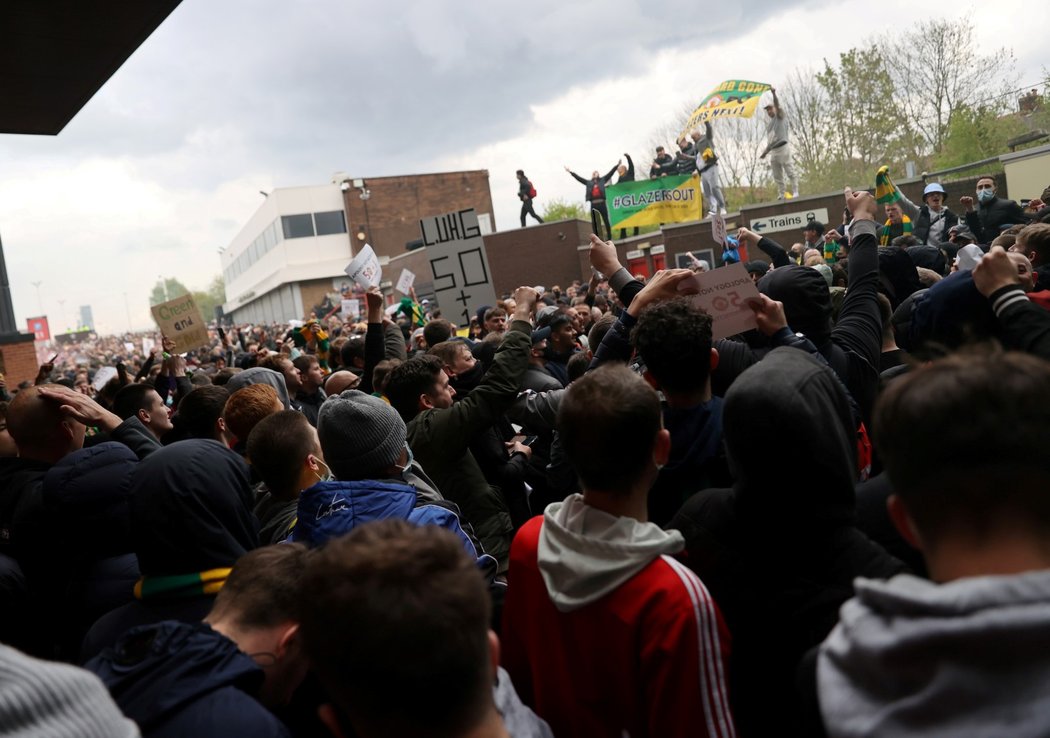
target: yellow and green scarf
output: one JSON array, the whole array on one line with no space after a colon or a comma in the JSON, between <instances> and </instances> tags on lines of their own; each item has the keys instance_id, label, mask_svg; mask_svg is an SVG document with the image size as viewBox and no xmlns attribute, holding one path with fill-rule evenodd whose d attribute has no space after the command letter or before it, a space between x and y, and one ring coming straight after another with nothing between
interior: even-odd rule
<instances>
[{"instance_id":1,"label":"yellow and green scarf","mask_svg":"<svg viewBox=\"0 0 1050 738\"><path fill-rule=\"evenodd\" d=\"M222 588L232 568L219 568L200 572L180 575L158 576L143 576L134 585L134 597L139 600L180 599L204 595L214 595Z\"/></svg>"},{"instance_id":2,"label":"yellow and green scarf","mask_svg":"<svg viewBox=\"0 0 1050 738\"><path fill-rule=\"evenodd\" d=\"M911 234L913 231L913 225L911 220L907 215L903 215L901 224L899 225L899 232L894 233L898 228L894 227L890 220L886 220L882 229L880 229L880 246L889 246L892 239L902 235Z\"/></svg>"}]
</instances>

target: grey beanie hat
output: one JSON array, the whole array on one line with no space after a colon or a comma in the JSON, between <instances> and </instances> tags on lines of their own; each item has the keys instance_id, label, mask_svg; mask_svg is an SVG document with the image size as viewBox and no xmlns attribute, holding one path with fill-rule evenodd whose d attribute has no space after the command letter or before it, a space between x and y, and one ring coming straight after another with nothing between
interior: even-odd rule
<instances>
[{"instance_id":1,"label":"grey beanie hat","mask_svg":"<svg viewBox=\"0 0 1050 738\"><path fill-rule=\"evenodd\" d=\"M319 411L317 430L325 461L337 479L351 481L370 479L397 461L406 443L406 425L397 412L383 400L357 390L347 390L338 395L328 397L322 404Z\"/></svg>"}]
</instances>

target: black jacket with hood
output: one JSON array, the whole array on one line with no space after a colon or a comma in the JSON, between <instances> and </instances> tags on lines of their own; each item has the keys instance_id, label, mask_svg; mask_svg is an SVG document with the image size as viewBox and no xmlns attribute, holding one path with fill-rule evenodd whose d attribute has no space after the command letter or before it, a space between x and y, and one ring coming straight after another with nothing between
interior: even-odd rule
<instances>
[{"instance_id":1,"label":"black jacket with hood","mask_svg":"<svg viewBox=\"0 0 1050 738\"><path fill-rule=\"evenodd\" d=\"M686 540L687 564L697 572L719 605L734 640L730 664L730 694L740 736L802 735L794 685L796 667L806 651L821 642L837 621L839 607L852 596L854 577L887 578L907 568L867 538L854 526L854 483L857 476L855 422L846 394L832 373L814 357L796 348L778 347L737 379L725 397L723 431L731 468L737 480L732 489L710 490L690 498L668 526L681 531Z\"/></svg>"},{"instance_id":2,"label":"black jacket with hood","mask_svg":"<svg viewBox=\"0 0 1050 738\"><path fill-rule=\"evenodd\" d=\"M147 578L189 574L232 567L240 556L258 546L258 523L252 511L254 501L247 464L235 453L215 440L190 439L165 447L138 465L132 476L130 488L130 520L134 545L142 575ZM82 657L91 657L132 627L172 619L190 622L202 619L210 609L214 596L194 594L183 596L150 597L133 601L104 615L93 625L84 642Z\"/></svg>"}]
</instances>

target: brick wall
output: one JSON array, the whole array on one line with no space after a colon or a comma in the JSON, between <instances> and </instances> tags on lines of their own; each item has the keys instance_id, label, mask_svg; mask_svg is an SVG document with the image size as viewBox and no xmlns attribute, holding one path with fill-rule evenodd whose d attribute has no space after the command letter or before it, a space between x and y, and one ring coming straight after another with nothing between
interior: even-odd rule
<instances>
[{"instance_id":1,"label":"brick wall","mask_svg":"<svg viewBox=\"0 0 1050 738\"><path fill-rule=\"evenodd\" d=\"M484 240L497 296L511 293L519 286L526 285L550 287L555 284L565 285L575 279L581 278L578 253L578 246L588 243L591 228L590 223L578 220L562 220L486 235ZM589 278L589 269L583 279Z\"/></svg>"},{"instance_id":2,"label":"brick wall","mask_svg":"<svg viewBox=\"0 0 1050 738\"><path fill-rule=\"evenodd\" d=\"M487 170L468 171L389 177L366 178L364 182L371 194L367 202L360 199L360 190L352 187L344 193L344 198L350 235L355 252L366 240L378 255L392 258L405 253L405 243L421 238L418 221L422 218L434 216L466 208L473 208L479 214L489 213L496 229ZM359 230L367 234L364 242L357 237Z\"/></svg>"},{"instance_id":3,"label":"brick wall","mask_svg":"<svg viewBox=\"0 0 1050 738\"><path fill-rule=\"evenodd\" d=\"M14 389L21 381L33 381L39 369L36 354L33 334L25 334L17 333L0 336L0 372L4 373L8 389Z\"/></svg>"}]
</instances>

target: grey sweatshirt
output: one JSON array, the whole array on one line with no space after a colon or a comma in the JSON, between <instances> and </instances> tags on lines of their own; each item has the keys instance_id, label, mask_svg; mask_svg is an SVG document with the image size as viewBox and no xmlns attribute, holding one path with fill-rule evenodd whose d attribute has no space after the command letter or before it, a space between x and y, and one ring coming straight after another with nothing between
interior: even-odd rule
<instances>
[{"instance_id":1,"label":"grey sweatshirt","mask_svg":"<svg viewBox=\"0 0 1050 738\"><path fill-rule=\"evenodd\" d=\"M136 724L123 716L99 678L92 673L74 666L35 659L7 646L0 645L0 736L26 738L137 738L140 734Z\"/></svg>"},{"instance_id":2,"label":"grey sweatshirt","mask_svg":"<svg viewBox=\"0 0 1050 738\"><path fill-rule=\"evenodd\" d=\"M856 580L856 597L842 606L840 622L821 647L818 665L818 685L821 709L829 736L945 738L1007 736L1019 738L1050 735L1050 574L1050 570L1013 575L966 578L940 585L904 574L887 581Z\"/></svg>"}]
</instances>

